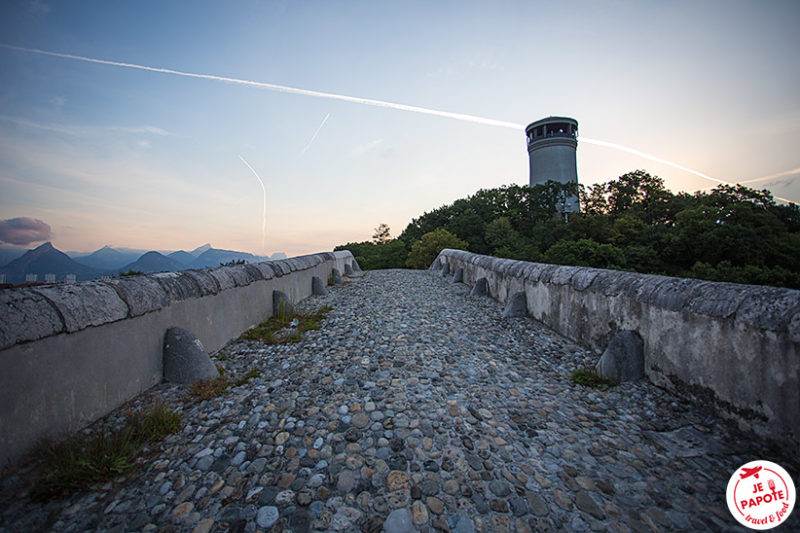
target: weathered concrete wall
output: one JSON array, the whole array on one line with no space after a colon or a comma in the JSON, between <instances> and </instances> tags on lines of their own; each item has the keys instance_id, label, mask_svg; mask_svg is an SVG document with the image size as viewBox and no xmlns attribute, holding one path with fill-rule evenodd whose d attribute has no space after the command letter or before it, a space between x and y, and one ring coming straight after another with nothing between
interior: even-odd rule
<instances>
[{"instance_id":1,"label":"weathered concrete wall","mask_svg":"<svg viewBox=\"0 0 800 533\"><path fill-rule=\"evenodd\" d=\"M519 290L525 292L529 314L558 332L594 350L603 351L616 331L628 329L637 331L644 341L646 375L655 384L706 403L713 402L722 414L736 419L741 425L785 446L800 447L800 291L778 288L703 281L589 268L552 265L503 259L447 249L441 252L432 268L448 265L451 273L463 267L463 282L471 285L485 276L492 297L504 303Z\"/></svg>"},{"instance_id":2,"label":"weathered concrete wall","mask_svg":"<svg viewBox=\"0 0 800 533\"><path fill-rule=\"evenodd\" d=\"M279 290L297 302L311 295L313 277L318 276L326 283L334 267L341 272L354 261L349 251L316 254L271 262L131 277L102 282L89 282L0 291L0 467L30 448L36 441L76 430L161 381L163 338L168 327L179 326L195 333L209 352L214 351L272 314L272 290Z\"/></svg>"}]
</instances>

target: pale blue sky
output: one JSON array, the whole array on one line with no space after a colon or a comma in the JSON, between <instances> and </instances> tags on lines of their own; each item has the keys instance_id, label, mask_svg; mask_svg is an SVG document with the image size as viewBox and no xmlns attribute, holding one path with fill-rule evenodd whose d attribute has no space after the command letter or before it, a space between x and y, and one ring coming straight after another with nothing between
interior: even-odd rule
<instances>
[{"instance_id":1,"label":"pale blue sky","mask_svg":"<svg viewBox=\"0 0 800 533\"><path fill-rule=\"evenodd\" d=\"M6 45L380 100L524 124L552 114L577 118L581 136L625 145L732 183L795 170L793 174L749 184L769 187L776 195L800 202L800 36L800 3L712 1L440 2L97 2L6 1L0 5L0 41ZM482 188L527 183L528 164L524 133L513 129L221 82L85 62L0 47L0 219L31 216L51 225L54 245L65 250L92 250L107 244L123 247L188 250L203 243L257 253L284 251L292 255L331 249L334 245L369 238L374 227L385 221L397 235L413 217ZM642 167L664 178L670 189L692 191L715 184L686 172L613 149L581 143L578 150L579 181L588 184L608 180ZM261 176L267 189L267 229L262 249L262 195L259 183L238 157L243 156ZM309 147L312 136L328 114L328 119Z\"/></svg>"}]
</instances>

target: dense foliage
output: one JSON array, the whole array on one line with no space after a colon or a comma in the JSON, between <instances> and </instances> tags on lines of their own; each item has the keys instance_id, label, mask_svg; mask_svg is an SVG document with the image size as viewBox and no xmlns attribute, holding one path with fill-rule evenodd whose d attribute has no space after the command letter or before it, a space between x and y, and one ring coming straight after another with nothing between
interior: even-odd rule
<instances>
[{"instance_id":1,"label":"dense foliage","mask_svg":"<svg viewBox=\"0 0 800 533\"><path fill-rule=\"evenodd\" d=\"M742 186L721 185L711 191L674 194L664 188L663 180L638 169L610 182L585 188L551 182L533 187L510 185L478 192L415 218L397 239L389 239L388 231L373 242L350 243L336 249L350 249L364 269L403 267L426 268L443 247L462 248L476 253L541 262L599 267L704 279L800 288L800 210L797 204L777 204L768 191L758 191ZM581 212L564 216L560 208L567 196L576 194L581 198Z\"/></svg>"}]
</instances>

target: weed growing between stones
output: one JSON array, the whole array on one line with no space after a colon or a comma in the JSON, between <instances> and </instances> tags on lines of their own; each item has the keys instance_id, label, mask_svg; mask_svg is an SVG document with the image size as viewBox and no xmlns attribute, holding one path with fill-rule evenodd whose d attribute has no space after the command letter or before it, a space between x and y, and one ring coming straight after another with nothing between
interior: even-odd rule
<instances>
[{"instance_id":1,"label":"weed growing between stones","mask_svg":"<svg viewBox=\"0 0 800 533\"><path fill-rule=\"evenodd\" d=\"M190 389L188 399L201 401L206 400L226 394L229 386L240 386L248 383L250 379L256 378L261 375L261 371L257 368L253 368L244 375L234 381L229 380L224 374L227 372L221 366L217 366L220 376L213 379L201 380L193 384Z\"/></svg>"},{"instance_id":2,"label":"weed growing between stones","mask_svg":"<svg viewBox=\"0 0 800 533\"><path fill-rule=\"evenodd\" d=\"M75 491L86 489L95 484L112 480L131 471L139 464L137 460L141 454L142 448L180 430L181 415L162 404L155 404L145 412L139 411L129 414L126 426L120 430L110 433L103 429L92 435L79 434L59 443L46 443L38 450L43 460L43 473L31 491L32 498L41 501L64 497Z\"/></svg>"},{"instance_id":3,"label":"weed growing between stones","mask_svg":"<svg viewBox=\"0 0 800 533\"><path fill-rule=\"evenodd\" d=\"M248 373L238 379L235 383L236 386L240 386L246 384L251 379L259 377L261 375L261 371L256 368L252 368Z\"/></svg>"},{"instance_id":4,"label":"weed growing between stones","mask_svg":"<svg viewBox=\"0 0 800 533\"><path fill-rule=\"evenodd\" d=\"M217 378L197 381L191 387L189 391L190 398L198 400L207 400L225 394L227 390L229 383L228 379L224 376L220 374Z\"/></svg>"},{"instance_id":5,"label":"weed growing between stones","mask_svg":"<svg viewBox=\"0 0 800 533\"><path fill-rule=\"evenodd\" d=\"M332 308L327 306L311 314L296 314L292 316L275 316L244 333L242 338L247 340L258 341L268 344L297 343L301 340L305 332L321 328L321 321Z\"/></svg>"},{"instance_id":6,"label":"weed growing between stones","mask_svg":"<svg viewBox=\"0 0 800 533\"><path fill-rule=\"evenodd\" d=\"M573 384L597 388L603 390L619 384L616 381L600 376L594 368L583 368L575 371L571 374L570 378Z\"/></svg>"}]
</instances>

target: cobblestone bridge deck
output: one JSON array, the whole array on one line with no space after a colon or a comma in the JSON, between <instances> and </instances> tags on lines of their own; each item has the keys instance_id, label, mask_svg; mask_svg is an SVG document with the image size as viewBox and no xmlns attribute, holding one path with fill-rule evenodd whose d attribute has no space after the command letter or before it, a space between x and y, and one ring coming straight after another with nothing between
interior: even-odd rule
<instances>
[{"instance_id":1,"label":"cobblestone bridge deck","mask_svg":"<svg viewBox=\"0 0 800 533\"><path fill-rule=\"evenodd\" d=\"M183 431L164 440L134 476L50 504L31 503L26 493L36 473L35 462L18 469L2 481L0 531L355 531L396 533L406 531L743 531L730 516L725 501L726 483L735 469L754 458L788 461L696 405L691 405L643 381L600 390L573 385L569 377L572 370L596 363L597 357L527 318L503 319L496 301L469 297L469 288L425 271L373 271L300 304L302 310L332 306L320 330L310 332L297 344L269 346L249 341L234 341L212 358L235 376L257 367L262 376L206 402L187 401L185 388L163 383L112 414L103 423L112 425L132 410L161 397L183 412ZM780 530L800 528L797 511ZM783 466L796 476L796 466L783 462Z\"/></svg>"}]
</instances>

